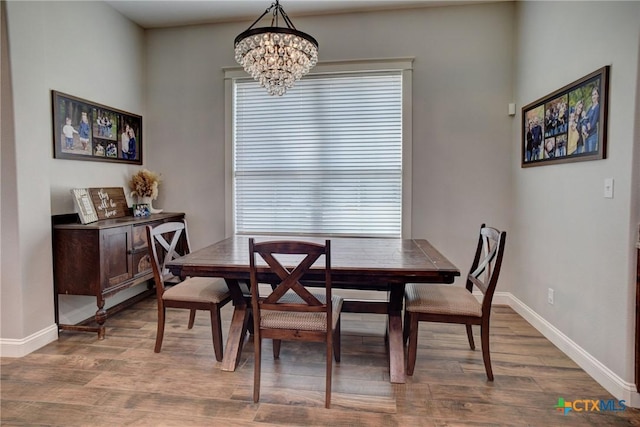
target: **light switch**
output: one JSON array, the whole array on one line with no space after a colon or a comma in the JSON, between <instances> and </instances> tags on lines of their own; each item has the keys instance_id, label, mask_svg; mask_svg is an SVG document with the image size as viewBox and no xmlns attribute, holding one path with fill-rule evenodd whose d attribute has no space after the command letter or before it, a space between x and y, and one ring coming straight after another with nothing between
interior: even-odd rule
<instances>
[{"instance_id":1,"label":"light switch","mask_svg":"<svg viewBox=\"0 0 640 427\"><path fill-rule=\"evenodd\" d=\"M614 178L605 178L604 183L604 197L612 199L613 197Z\"/></svg>"}]
</instances>

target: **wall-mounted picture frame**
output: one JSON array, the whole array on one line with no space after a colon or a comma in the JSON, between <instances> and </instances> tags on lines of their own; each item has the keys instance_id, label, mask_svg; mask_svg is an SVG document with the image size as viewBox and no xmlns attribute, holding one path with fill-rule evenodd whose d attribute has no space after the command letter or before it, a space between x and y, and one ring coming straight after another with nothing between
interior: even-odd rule
<instances>
[{"instance_id":1,"label":"wall-mounted picture frame","mask_svg":"<svg viewBox=\"0 0 640 427\"><path fill-rule=\"evenodd\" d=\"M606 159L609 85L610 66L605 66L558 90L523 107L522 114L521 167L528 167L579 161Z\"/></svg>"},{"instance_id":2,"label":"wall-mounted picture frame","mask_svg":"<svg viewBox=\"0 0 640 427\"><path fill-rule=\"evenodd\" d=\"M101 161L141 165L143 161L142 150L142 116L99 104L77 97L52 90L53 154L54 158L76 160Z\"/></svg>"}]
</instances>

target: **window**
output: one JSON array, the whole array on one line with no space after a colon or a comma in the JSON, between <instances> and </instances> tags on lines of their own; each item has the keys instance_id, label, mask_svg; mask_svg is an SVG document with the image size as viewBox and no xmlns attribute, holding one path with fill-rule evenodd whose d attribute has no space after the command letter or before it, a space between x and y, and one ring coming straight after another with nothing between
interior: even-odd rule
<instances>
[{"instance_id":1,"label":"window","mask_svg":"<svg viewBox=\"0 0 640 427\"><path fill-rule=\"evenodd\" d=\"M400 70L307 76L281 97L271 97L258 83L248 80L235 80L233 84L233 208L234 232L240 234L317 234L400 237L402 233L403 215L403 72Z\"/></svg>"}]
</instances>

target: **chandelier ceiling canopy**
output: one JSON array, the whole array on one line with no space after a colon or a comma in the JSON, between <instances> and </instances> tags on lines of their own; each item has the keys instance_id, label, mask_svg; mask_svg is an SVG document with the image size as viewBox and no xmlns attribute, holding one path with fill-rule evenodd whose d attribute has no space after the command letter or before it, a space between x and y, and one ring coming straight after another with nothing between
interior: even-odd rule
<instances>
[{"instance_id":1,"label":"chandelier ceiling canopy","mask_svg":"<svg viewBox=\"0 0 640 427\"><path fill-rule=\"evenodd\" d=\"M270 95L283 95L295 82L305 75L316 65L318 58L318 43L312 36L297 30L277 0L249 27L235 38L235 59L248 73L266 89ZM264 16L272 11L271 27L253 28ZM280 16L287 27L278 27Z\"/></svg>"}]
</instances>

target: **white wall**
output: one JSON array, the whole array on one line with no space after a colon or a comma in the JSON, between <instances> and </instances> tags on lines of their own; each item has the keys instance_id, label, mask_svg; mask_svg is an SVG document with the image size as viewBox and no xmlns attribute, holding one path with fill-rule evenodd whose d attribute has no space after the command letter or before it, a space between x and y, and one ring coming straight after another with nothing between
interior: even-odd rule
<instances>
[{"instance_id":1,"label":"white wall","mask_svg":"<svg viewBox=\"0 0 640 427\"><path fill-rule=\"evenodd\" d=\"M11 206L17 219L3 206L2 229L12 227L11 258L7 255L4 238L2 264L1 338L19 340L44 330L53 330L55 337L54 316L50 216L54 214L73 212L74 208L69 189L75 187L124 186L135 167L106 163L52 159L51 89L56 90L124 110L144 114L144 31L103 2L26 2L8 1L7 6L9 55L13 94L14 134L12 150L6 152L3 140L3 154L15 155L13 161L2 159L15 165L15 171L3 171L3 198L5 194L5 177L15 180L15 189L7 189L16 200ZM91 314L96 312L95 300L78 297L77 301L65 301L72 306L89 304ZM4 275L5 268L11 271L11 275Z\"/></svg>"},{"instance_id":2,"label":"white wall","mask_svg":"<svg viewBox=\"0 0 640 427\"><path fill-rule=\"evenodd\" d=\"M298 18L294 19L296 27L312 35L319 41L321 61L381 58L415 57L413 76L413 235L429 237L447 256L464 269L468 268L478 229L483 220L505 229L509 229L511 184L505 177L510 174L510 132L512 119L507 114L507 104L512 101L512 65L513 5L508 3L408 10ZM170 210L184 209L188 215L192 246L197 248L224 237L224 163L225 155L223 67L236 66L233 53L233 39L250 24L243 22L148 31L148 136L155 146L148 162L164 176L163 188L157 204Z\"/></svg>"},{"instance_id":3,"label":"white wall","mask_svg":"<svg viewBox=\"0 0 640 427\"><path fill-rule=\"evenodd\" d=\"M514 269L512 291L515 296L616 375L629 383L633 382L635 315L635 244L638 220L636 206L640 186L632 181L634 160L634 124L637 120L638 57L640 33L640 2L519 2L517 11L516 100L519 106L525 105L605 65L611 65L608 153L606 160L573 163L521 169L519 143L521 136L519 112L513 131L512 173L514 184L512 242L520 242L510 247ZM615 198L603 199L604 180L607 176L615 179ZM555 289L555 305L549 305L546 300L548 287Z\"/></svg>"}]
</instances>

